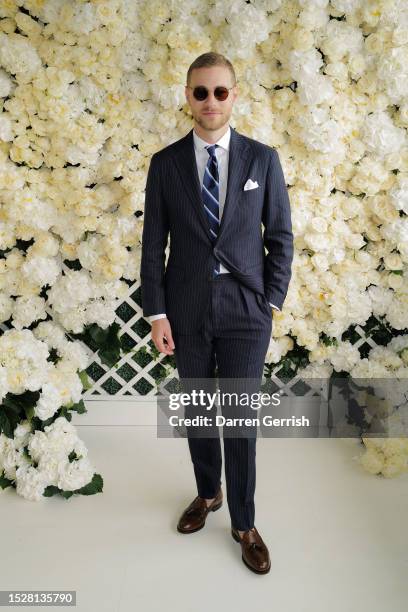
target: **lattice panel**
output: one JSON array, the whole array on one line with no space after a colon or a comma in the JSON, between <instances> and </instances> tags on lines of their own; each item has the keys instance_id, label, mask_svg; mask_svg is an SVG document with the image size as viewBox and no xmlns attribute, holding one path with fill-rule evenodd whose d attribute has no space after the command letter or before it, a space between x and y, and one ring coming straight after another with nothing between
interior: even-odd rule
<instances>
[{"instance_id":1,"label":"lattice panel","mask_svg":"<svg viewBox=\"0 0 408 612\"><path fill-rule=\"evenodd\" d=\"M137 395L154 395L157 391L157 382L168 375L175 369L169 356L158 354L150 336L151 327L149 322L142 316L140 283L135 283L129 290L128 296L116 311L116 321L121 327L119 335L127 351L112 369L101 363L97 354L93 354L94 359L87 369L88 376L94 383L92 387L84 393L84 399L105 399L115 397L127 397Z\"/></svg>"}]
</instances>

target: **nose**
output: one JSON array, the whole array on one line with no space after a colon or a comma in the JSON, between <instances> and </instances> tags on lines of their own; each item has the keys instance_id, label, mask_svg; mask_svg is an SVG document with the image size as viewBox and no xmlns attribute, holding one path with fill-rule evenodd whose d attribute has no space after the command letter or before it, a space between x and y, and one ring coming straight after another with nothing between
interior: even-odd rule
<instances>
[{"instance_id":1,"label":"nose","mask_svg":"<svg viewBox=\"0 0 408 612\"><path fill-rule=\"evenodd\" d=\"M203 108L204 112L217 112L218 110L219 101L216 99L213 92L209 92L208 96L207 97L204 102L206 104Z\"/></svg>"},{"instance_id":2,"label":"nose","mask_svg":"<svg viewBox=\"0 0 408 612\"><path fill-rule=\"evenodd\" d=\"M210 91L206 99L207 101L212 99L216 100L214 93L215 92Z\"/></svg>"}]
</instances>

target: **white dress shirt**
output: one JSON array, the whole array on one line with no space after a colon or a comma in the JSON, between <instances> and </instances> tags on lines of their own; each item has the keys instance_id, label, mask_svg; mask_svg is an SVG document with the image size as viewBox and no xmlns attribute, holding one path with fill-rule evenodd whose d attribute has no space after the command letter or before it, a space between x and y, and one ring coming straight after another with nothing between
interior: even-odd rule
<instances>
[{"instance_id":1,"label":"white dress shirt","mask_svg":"<svg viewBox=\"0 0 408 612\"><path fill-rule=\"evenodd\" d=\"M229 150L231 129L228 125L228 130L215 144L219 145L215 150L215 154L217 158L219 177L219 199L220 221L222 217L226 196L228 173ZM209 157L206 147L211 144L202 139L193 129L194 148L199 179L202 186L203 182L204 174ZM150 322L156 319L165 318L167 314L161 313L149 317ZM228 273L230 271L220 263L220 273ZM271 307L280 310L278 307L270 303Z\"/></svg>"}]
</instances>

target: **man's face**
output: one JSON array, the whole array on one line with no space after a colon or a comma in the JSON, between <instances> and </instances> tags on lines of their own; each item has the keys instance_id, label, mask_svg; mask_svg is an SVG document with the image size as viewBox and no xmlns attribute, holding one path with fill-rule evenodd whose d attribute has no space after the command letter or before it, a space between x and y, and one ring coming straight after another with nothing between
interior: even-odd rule
<instances>
[{"instance_id":1,"label":"man's face","mask_svg":"<svg viewBox=\"0 0 408 612\"><path fill-rule=\"evenodd\" d=\"M192 70L189 87L185 87L185 91L186 99L191 109L192 115L195 121L204 129L208 131L218 130L229 122L234 102L237 96L237 88L234 84L233 76L227 67L221 66L203 67ZM202 101L196 100L193 94L193 88L197 86L205 86L210 93L206 99ZM214 89L218 86L222 86L230 89L229 94L226 100L222 101L217 100L214 95Z\"/></svg>"}]
</instances>

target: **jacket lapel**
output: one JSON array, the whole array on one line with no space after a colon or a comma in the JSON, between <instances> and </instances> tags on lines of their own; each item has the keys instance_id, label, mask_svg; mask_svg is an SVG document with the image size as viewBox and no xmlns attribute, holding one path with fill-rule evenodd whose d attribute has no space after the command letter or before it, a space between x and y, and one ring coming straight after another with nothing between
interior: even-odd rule
<instances>
[{"instance_id":1,"label":"jacket lapel","mask_svg":"<svg viewBox=\"0 0 408 612\"><path fill-rule=\"evenodd\" d=\"M246 178L250 160L249 154L250 148L244 137L231 127L231 132L229 152L228 173L226 197L219 232L215 244L219 242L224 228L232 217L239 198L239 193ZM180 146L175 155L175 161L188 194L197 212L197 216L210 242L212 241L208 220L205 212L201 194L201 187L197 169L194 147L193 129L180 141Z\"/></svg>"},{"instance_id":2,"label":"jacket lapel","mask_svg":"<svg viewBox=\"0 0 408 612\"><path fill-rule=\"evenodd\" d=\"M243 188L251 159L249 154L250 148L244 137L231 127L231 132L229 152L227 187L226 196L223 213L217 238L215 243L219 243L224 228L228 225L229 220L233 218L235 208L238 203L241 189Z\"/></svg>"}]
</instances>

